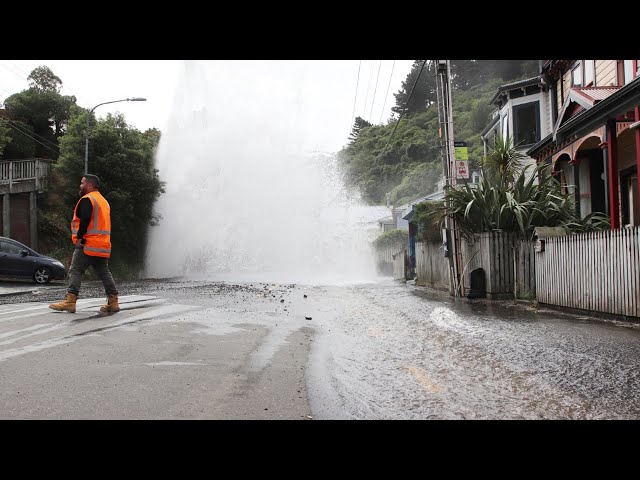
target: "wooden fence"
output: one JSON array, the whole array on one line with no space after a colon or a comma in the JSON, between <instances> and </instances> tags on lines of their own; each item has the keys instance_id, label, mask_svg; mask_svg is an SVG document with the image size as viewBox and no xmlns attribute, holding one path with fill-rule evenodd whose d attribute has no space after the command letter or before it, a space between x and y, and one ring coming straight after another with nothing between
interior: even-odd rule
<instances>
[{"instance_id":1,"label":"wooden fence","mask_svg":"<svg viewBox=\"0 0 640 480\"><path fill-rule=\"evenodd\" d=\"M469 239L461 241L462 271L464 279L465 295L469 294L471 289L471 272L480 272L484 279L484 292L488 298L512 297L514 293L514 278L518 279L518 293L527 296L532 296L535 292L535 266L533 262L533 244L521 241L515 234L496 232L489 232L475 235ZM420 242L416 244L416 283L442 289L449 289L449 261L444 255L441 243ZM518 246L518 264L514 266L514 246ZM513 269L517 267L517 277Z\"/></svg>"},{"instance_id":2,"label":"wooden fence","mask_svg":"<svg viewBox=\"0 0 640 480\"><path fill-rule=\"evenodd\" d=\"M536 278L535 274L536 270L535 260L534 243L530 242L521 241L519 245L518 256L518 273L517 277L518 283L518 290L519 296L529 299L533 299L535 297L536 289Z\"/></svg>"},{"instance_id":3,"label":"wooden fence","mask_svg":"<svg viewBox=\"0 0 640 480\"><path fill-rule=\"evenodd\" d=\"M449 290L449 262L444 253L441 242L418 242L415 244L416 264L416 283L422 285L427 285L438 289Z\"/></svg>"},{"instance_id":4,"label":"wooden fence","mask_svg":"<svg viewBox=\"0 0 640 480\"><path fill-rule=\"evenodd\" d=\"M478 269L482 269L484 273L486 293L488 298L507 297L512 297L514 293L514 278L518 277L519 286L518 290L522 293L524 284L528 290L535 289L535 278L530 275L532 267L528 263L525 268L524 263L530 259L531 244L523 242L514 233L494 232L485 232L474 236L467 240L462 240L462 258L465 290L467 294L471 287L471 273ZM518 255L519 261L518 265L514 265L514 246L518 246ZM517 268L518 276L516 277L514 268Z\"/></svg>"},{"instance_id":5,"label":"wooden fence","mask_svg":"<svg viewBox=\"0 0 640 480\"><path fill-rule=\"evenodd\" d=\"M389 246L376 249L377 263L377 268L379 273L385 275L393 275L394 255L404 250L407 247L399 246Z\"/></svg>"},{"instance_id":6,"label":"wooden fence","mask_svg":"<svg viewBox=\"0 0 640 480\"><path fill-rule=\"evenodd\" d=\"M406 280L407 253L406 249L399 252L393 255L393 278L396 280Z\"/></svg>"},{"instance_id":7,"label":"wooden fence","mask_svg":"<svg viewBox=\"0 0 640 480\"><path fill-rule=\"evenodd\" d=\"M628 229L620 229L544 239L544 251L535 253L536 269L536 298L538 302L592 311L636 317L640 317L640 268L639 227Z\"/></svg>"},{"instance_id":8,"label":"wooden fence","mask_svg":"<svg viewBox=\"0 0 640 480\"><path fill-rule=\"evenodd\" d=\"M534 256L534 245L529 242L523 242L516 234L499 232L486 232L461 240L462 272L464 279L465 295L479 292L472 292L472 272L476 279L479 274L483 279L483 296L490 298L514 298L514 278L517 278L518 296L532 298L535 293L536 287ZM441 242L416 242L416 283L442 289L449 289L449 260L445 257ZM517 247L517 265L514 265L514 247Z\"/></svg>"}]
</instances>

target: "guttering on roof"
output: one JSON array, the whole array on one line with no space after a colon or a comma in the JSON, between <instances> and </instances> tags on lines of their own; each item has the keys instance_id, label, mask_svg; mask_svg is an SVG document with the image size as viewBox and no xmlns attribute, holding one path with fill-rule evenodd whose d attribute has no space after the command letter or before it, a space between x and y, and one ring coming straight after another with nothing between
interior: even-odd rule
<instances>
[{"instance_id":1,"label":"guttering on roof","mask_svg":"<svg viewBox=\"0 0 640 480\"><path fill-rule=\"evenodd\" d=\"M536 75L538 76L505 84L499 86L496 92L488 104L494 104L494 101L498 98L500 94L504 93L505 91L512 90L538 84L543 85L540 75Z\"/></svg>"},{"instance_id":2,"label":"guttering on roof","mask_svg":"<svg viewBox=\"0 0 640 480\"><path fill-rule=\"evenodd\" d=\"M499 122L500 118L500 116L499 115L492 119L492 120L485 128L481 133L481 138L485 138L483 137Z\"/></svg>"},{"instance_id":3,"label":"guttering on roof","mask_svg":"<svg viewBox=\"0 0 640 480\"><path fill-rule=\"evenodd\" d=\"M535 144L528 150L526 151L526 155L533 158L535 155L537 153L544 148L552 143L553 143L553 133L551 133L545 137Z\"/></svg>"},{"instance_id":4,"label":"guttering on roof","mask_svg":"<svg viewBox=\"0 0 640 480\"><path fill-rule=\"evenodd\" d=\"M582 113L570 119L558 129L556 136L556 141L562 141L568 134L577 135L585 134L598 128L608 119L615 117L632 109L640 104L640 77L637 77L629 83L621 88L616 92Z\"/></svg>"}]
</instances>

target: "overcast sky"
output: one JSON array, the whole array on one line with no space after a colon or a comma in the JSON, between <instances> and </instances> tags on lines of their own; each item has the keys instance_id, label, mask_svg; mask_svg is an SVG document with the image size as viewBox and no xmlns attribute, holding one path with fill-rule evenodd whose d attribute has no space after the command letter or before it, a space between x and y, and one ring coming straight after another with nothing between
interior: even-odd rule
<instances>
[{"instance_id":1,"label":"overcast sky","mask_svg":"<svg viewBox=\"0 0 640 480\"><path fill-rule=\"evenodd\" d=\"M95 112L100 119L108 113L121 112L129 124L143 131L153 127L165 131L171 114L184 62L179 60L0 60L0 104L10 95L28 88L27 77L34 68L41 65L47 65L63 82L61 93L65 95L75 95L80 106L90 108L103 102L131 97L145 97L147 102L125 102L100 106ZM323 104L323 113L317 117L318 127L324 133L312 144L315 149L330 152L338 151L346 142L353 121L352 116L360 116L375 124L386 122L395 103L394 93L398 91L410 70L413 60L336 60L299 61L309 65L308 71L321 78L311 84L311 90L305 88L305 95L313 95L315 102ZM288 69L282 69L285 76Z\"/></svg>"}]
</instances>

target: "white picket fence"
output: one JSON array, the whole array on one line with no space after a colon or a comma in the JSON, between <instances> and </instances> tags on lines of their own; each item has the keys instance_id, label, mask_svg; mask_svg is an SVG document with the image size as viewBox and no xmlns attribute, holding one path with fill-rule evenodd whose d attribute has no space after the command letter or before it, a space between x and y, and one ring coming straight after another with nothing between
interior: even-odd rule
<instances>
[{"instance_id":1,"label":"white picket fence","mask_svg":"<svg viewBox=\"0 0 640 480\"><path fill-rule=\"evenodd\" d=\"M550 238L545 239L544 251L535 253L536 296L537 302L592 311L636 317L640 316L640 243L639 227L628 229L620 229Z\"/></svg>"}]
</instances>

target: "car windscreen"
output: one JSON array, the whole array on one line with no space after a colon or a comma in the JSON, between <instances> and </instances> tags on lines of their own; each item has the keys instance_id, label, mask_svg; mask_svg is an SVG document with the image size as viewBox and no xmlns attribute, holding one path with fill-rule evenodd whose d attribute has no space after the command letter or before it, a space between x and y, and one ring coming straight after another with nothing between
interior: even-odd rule
<instances>
[{"instance_id":1,"label":"car windscreen","mask_svg":"<svg viewBox=\"0 0 640 480\"><path fill-rule=\"evenodd\" d=\"M24 248L19 245L12 243L13 242L0 241L0 252L5 253L16 254L20 254L20 253Z\"/></svg>"}]
</instances>

